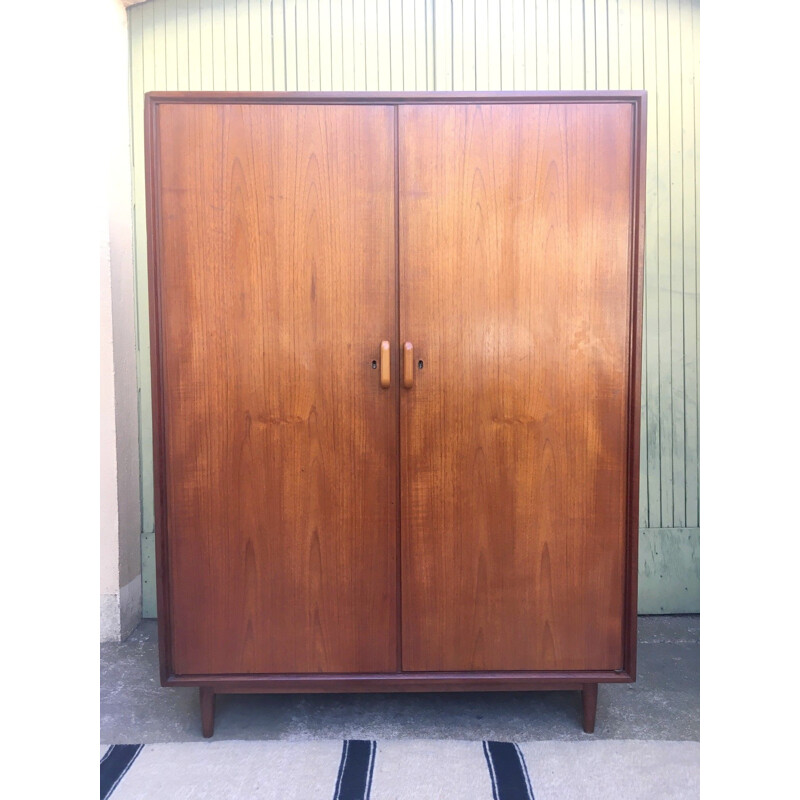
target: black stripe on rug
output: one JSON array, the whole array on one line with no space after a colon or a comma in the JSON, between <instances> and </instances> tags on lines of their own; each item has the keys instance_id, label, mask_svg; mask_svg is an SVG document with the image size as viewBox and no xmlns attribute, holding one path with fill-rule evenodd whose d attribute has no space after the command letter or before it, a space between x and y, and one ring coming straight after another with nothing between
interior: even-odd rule
<instances>
[{"instance_id":1,"label":"black stripe on rug","mask_svg":"<svg viewBox=\"0 0 800 800\"><path fill-rule=\"evenodd\" d=\"M111 746L100 761L100 800L106 800L111 794L127 772L143 748L143 744L121 744Z\"/></svg>"},{"instance_id":2,"label":"black stripe on rug","mask_svg":"<svg viewBox=\"0 0 800 800\"><path fill-rule=\"evenodd\" d=\"M483 748L491 778L494 800L534 800L533 794L527 769L524 758L519 748L515 743L507 742L483 741Z\"/></svg>"},{"instance_id":3,"label":"black stripe on rug","mask_svg":"<svg viewBox=\"0 0 800 800\"><path fill-rule=\"evenodd\" d=\"M369 800L372 780L376 746L376 742L368 740L344 740L334 797L334 800Z\"/></svg>"}]
</instances>

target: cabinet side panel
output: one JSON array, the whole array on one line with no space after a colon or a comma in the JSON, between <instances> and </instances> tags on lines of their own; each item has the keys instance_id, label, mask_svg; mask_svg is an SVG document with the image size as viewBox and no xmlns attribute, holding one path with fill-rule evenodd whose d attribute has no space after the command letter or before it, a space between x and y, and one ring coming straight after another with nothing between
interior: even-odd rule
<instances>
[{"instance_id":1,"label":"cabinet side panel","mask_svg":"<svg viewBox=\"0 0 800 800\"><path fill-rule=\"evenodd\" d=\"M161 302L166 520L167 539L172 668L175 674L303 673L395 671L397 662L396 553L396 393L381 389L372 362L396 328L394 189L394 108L311 105L161 104L158 117L160 167L158 277Z\"/></svg>"},{"instance_id":2,"label":"cabinet side panel","mask_svg":"<svg viewBox=\"0 0 800 800\"><path fill-rule=\"evenodd\" d=\"M412 341L418 365L413 389L401 392L403 670L622 670L625 598L631 232L632 104L547 104L403 106L399 109L400 215L400 321L403 340Z\"/></svg>"}]
</instances>

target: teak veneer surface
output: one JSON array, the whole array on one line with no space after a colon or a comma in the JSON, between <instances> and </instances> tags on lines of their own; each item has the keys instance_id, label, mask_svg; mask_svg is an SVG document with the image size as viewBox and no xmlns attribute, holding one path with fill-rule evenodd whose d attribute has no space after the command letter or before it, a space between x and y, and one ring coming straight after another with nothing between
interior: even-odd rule
<instances>
[{"instance_id":1,"label":"teak veneer surface","mask_svg":"<svg viewBox=\"0 0 800 800\"><path fill-rule=\"evenodd\" d=\"M402 645L404 670L609 670L622 669L626 551L626 485L631 214L633 117L631 105L551 105L410 105L399 107L400 339L412 342L423 367L416 372L414 389L401 392Z\"/></svg>"},{"instance_id":2,"label":"teak veneer surface","mask_svg":"<svg viewBox=\"0 0 800 800\"><path fill-rule=\"evenodd\" d=\"M382 341L396 332L394 111L391 107L165 104L158 111L160 251L158 255L161 348L172 671L176 673L260 673L391 672L397 670L397 395L380 387L378 372L371 367Z\"/></svg>"}]
</instances>

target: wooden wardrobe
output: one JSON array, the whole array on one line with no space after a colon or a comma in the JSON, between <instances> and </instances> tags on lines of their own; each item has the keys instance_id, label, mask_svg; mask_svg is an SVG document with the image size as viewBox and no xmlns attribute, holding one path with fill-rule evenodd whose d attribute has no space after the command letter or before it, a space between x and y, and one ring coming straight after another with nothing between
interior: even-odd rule
<instances>
[{"instance_id":1,"label":"wooden wardrobe","mask_svg":"<svg viewBox=\"0 0 800 800\"><path fill-rule=\"evenodd\" d=\"M146 100L149 263L160 662L164 686L200 686L203 732L212 735L215 693L582 689L585 731L593 730L598 683L635 680L645 100L644 92L372 94L150 93Z\"/></svg>"}]
</instances>

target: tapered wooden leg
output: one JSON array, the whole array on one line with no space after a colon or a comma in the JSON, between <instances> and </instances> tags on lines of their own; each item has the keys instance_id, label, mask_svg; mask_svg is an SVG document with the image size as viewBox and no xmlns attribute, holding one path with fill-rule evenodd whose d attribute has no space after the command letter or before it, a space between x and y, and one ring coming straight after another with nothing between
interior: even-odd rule
<instances>
[{"instance_id":1,"label":"tapered wooden leg","mask_svg":"<svg viewBox=\"0 0 800 800\"><path fill-rule=\"evenodd\" d=\"M583 731L587 733L593 733L595 728L596 713L597 705L598 687L598 683L585 683L582 688Z\"/></svg>"},{"instance_id":2,"label":"tapered wooden leg","mask_svg":"<svg viewBox=\"0 0 800 800\"><path fill-rule=\"evenodd\" d=\"M208 687L200 687L200 703L201 711L202 733L204 737L208 738L212 736L214 731L215 697L214 689Z\"/></svg>"}]
</instances>

